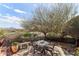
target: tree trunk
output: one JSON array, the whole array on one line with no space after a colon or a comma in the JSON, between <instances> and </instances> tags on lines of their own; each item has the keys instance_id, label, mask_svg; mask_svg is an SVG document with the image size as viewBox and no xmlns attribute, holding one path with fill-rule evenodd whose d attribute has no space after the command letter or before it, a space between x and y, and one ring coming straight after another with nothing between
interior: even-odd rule
<instances>
[{"instance_id":1,"label":"tree trunk","mask_svg":"<svg viewBox=\"0 0 79 59\"><path fill-rule=\"evenodd\" d=\"M45 37L46 40L47 38L46 34L48 33L44 33Z\"/></svg>"},{"instance_id":2,"label":"tree trunk","mask_svg":"<svg viewBox=\"0 0 79 59\"><path fill-rule=\"evenodd\" d=\"M75 44L77 47L77 37L76 40Z\"/></svg>"}]
</instances>

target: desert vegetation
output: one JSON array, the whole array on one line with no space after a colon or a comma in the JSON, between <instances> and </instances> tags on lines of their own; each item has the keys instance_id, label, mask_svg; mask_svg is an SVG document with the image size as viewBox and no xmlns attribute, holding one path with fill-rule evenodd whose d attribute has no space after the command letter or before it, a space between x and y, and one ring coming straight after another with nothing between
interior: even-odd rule
<instances>
[{"instance_id":1,"label":"desert vegetation","mask_svg":"<svg viewBox=\"0 0 79 59\"><path fill-rule=\"evenodd\" d=\"M79 16L76 14L78 13L76 9L78 8L74 5L76 4L70 4L66 3L62 4L63 3L59 3L57 4L51 4L51 6L47 7L41 4L41 5L34 10L31 19L27 18L21 21L21 27L24 29L1 29L0 32L0 55L15 56L13 55L25 56L29 56L27 55L34 56L79 56L79 37L78 36L79 32L78 34L79 26L78 28L79 24Z\"/></svg>"}]
</instances>

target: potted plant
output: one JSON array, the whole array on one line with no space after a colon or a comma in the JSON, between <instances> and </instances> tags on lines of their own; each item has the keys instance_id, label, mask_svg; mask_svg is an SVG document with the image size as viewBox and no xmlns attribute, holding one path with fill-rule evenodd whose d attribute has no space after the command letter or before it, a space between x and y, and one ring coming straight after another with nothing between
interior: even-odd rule
<instances>
[{"instance_id":1,"label":"potted plant","mask_svg":"<svg viewBox=\"0 0 79 59\"><path fill-rule=\"evenodd\" d=\"M19 47L17 42L13 42L11 45L10 50L11 48L11 51L13 54L19 51Z\"/></svg>"}]
</instances>

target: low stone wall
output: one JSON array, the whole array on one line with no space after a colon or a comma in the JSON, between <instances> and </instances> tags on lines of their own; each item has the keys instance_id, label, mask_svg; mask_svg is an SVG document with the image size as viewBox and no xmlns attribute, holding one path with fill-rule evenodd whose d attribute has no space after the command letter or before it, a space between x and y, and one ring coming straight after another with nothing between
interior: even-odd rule
<instances>
[{"instance_id":1,"label":"low stone wall","mask_svg":"<svg viewBox=\"0 0 79 59\"><path fill-rule=\"evenodd\" d=\"M0 47L0 56L6 56L6 47L2 48L4 47Z\"/></svg>"},{"instance_id":2,"label":"low stone wall","mask_svg":"<svg viewBox=\"0 0 79 59\"><path fill-rule=\"evenodd\" d=\"M27 49L28 45L29 47L30 42L23 42L25 43L20 43L18 44L20 48L20 50L23 49Z\"/></svg>"},{"instance_id":3,"label":"low stone wall","mask_svg":"<svg viewBox=\"0 0 79 59\"><path fill-rule=\"evenodd\" d=\"M76 43L76 39L74 38L59 38L49 37L45 40L51 41L60 42L66 43L75 44Z\"/></svg>"},{"instance_id":4,"label":"low stone wall","mask_svg":"<svg viewBox=\"0 0 79 59\"><path fill-rule=\"evenodd\" d=\"M7 56L7 52L9 57L11 54L12 56L12 50L11 52L10 47L0 47L0 56ZM18 43L19 49L19 51L17 51L17 54L20 50L24 50L24 49L27 50L28 45L29 47L29 42L26 42L22 43ZM16 54L16 53L15 52L15 54Z\"/></svg>"},{"instance_id":5,"label":"low stone wall","mask_svg":"<svg viewBox=\"0 0 79 59\"><path fill-rule=\"evenodd\" d=\"M32 48L30 45L28 48L27 46L27 49L20 50L20 51L15 54L11 55L14 56L32 56L32 52L31 54L30 52Z\"/></svg>"}]
</instances>

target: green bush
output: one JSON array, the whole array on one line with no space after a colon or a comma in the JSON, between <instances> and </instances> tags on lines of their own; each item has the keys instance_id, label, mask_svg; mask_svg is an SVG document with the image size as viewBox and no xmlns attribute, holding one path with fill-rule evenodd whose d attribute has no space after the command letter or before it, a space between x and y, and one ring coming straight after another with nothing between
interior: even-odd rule
<instances>
[{"instance_id":1,"label":"green bush","mask_svg":"<svg viewBox=\"0 0 79 59\"><path fill-rule=\"evenodd\" d=\"M26 37L30 37L32 34L28 32L26 32L26 34L25 32L23 36Z\"/></svg>"},{"instance_id":2,"label":"green bush","mask_svg":"<svg viewBox=\"0 0 79 59\"><path fill-rule=\"evenodd\" d=\"M51 37L57 37L55 38L60 37L61 37L61 34L59 33L51 33L53 32L47 34L49 35L46 36Z\"/></svg>"},{"instance_id":3,"label":"green bush","mask_svg":"<svg viewBox=\"0 0 79 59\"><path fill-rule=\"evenodd\" d=\"M17 42L12 42L11 45L17 45L19 43Z\"/></svg>"},{"instance_id":4,"label":"green bush","mask_svg":"<svg viewBox=\"0 0 79 59\"><path fill-rule=\"evenodd\" d=\"M0 29L0 38L3 37L4 37L5 31Z\"/></svg>"}]
</instances>

